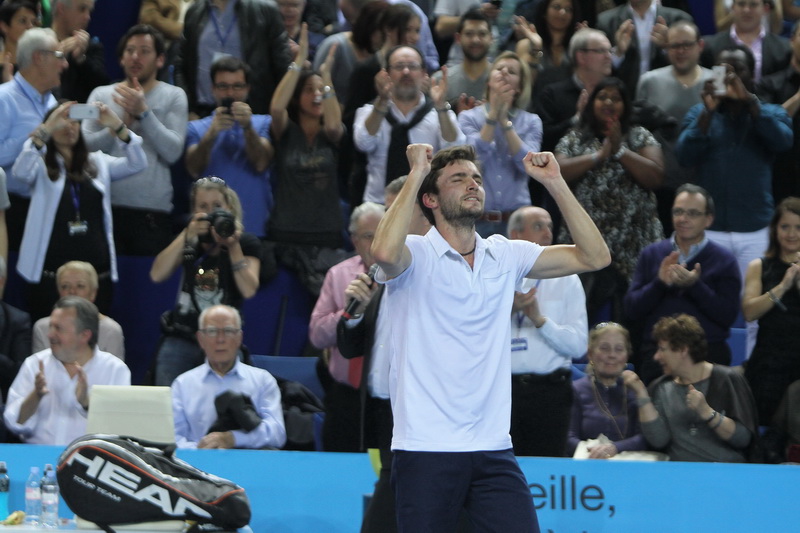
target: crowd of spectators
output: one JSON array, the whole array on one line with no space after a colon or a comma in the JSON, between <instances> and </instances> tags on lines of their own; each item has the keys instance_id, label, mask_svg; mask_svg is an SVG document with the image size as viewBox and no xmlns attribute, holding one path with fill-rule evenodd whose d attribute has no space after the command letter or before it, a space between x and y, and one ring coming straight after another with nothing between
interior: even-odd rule
<instances>
[{"instance_id":1,"label":"crowd of spectators","mask_svg":"<svg viewBox=\"0 0 800 533\"><path fill-rule=\"evenodd\" d=\"M336 345L336 329L354 281L372 265L369 249L377 221L397 191L386 186L409 171L406 145L425 142L437 149L463 144L475 146L481 165L487 205L477 231L566 245L571 237L552 199L525 175L521 159L528 151L553 150L568 184L603 234L613 257L608 269L581 276L588 316L580 318L581 336L604 317L626 325L591 331L587 354L595 370L574 386L572 413L566 411L551 441L571 450L601 427L614 442L592 452L597 459L649 446L686 460L744 461L756 458L757 427L786 417L784 394L800 376L795 346L782 340L797 330L800 245L800 115L800 25L791 24L800 14L790 1L734 0L708 6L676 0L534 0L518 2L375 0L142 0L140 21L110 43L88 34L94 0L4 0L0 6L0 24L4 45L0 92L0 259L15 253L17 270L28 285L27 318L13 307L5 311L4 334L28 336L0 344L4 397L21 366L42 397L51 357L22 363L31 353L47 351L52 305L71 294L97 303L100 337L82 341L80 358L97 348L125 360L123 333L109 312L119 255L153 257L151 280L161 283L180 270L183 277L175 306L163 316L151 382L163 385L202 363L210 345L197 321L204 311L221 303L238 310L273 273L275 261L298 276L318 305L310 319L309 340L323 354L321 368L329 387L325 435L331 450L358 451L361 363L351 344L344 358ZM741 308L755 352L744 378L731 370L726 340ZM523 359L514 375L563 377L576 350L571 346L549 365ZM547 318L535 302L536 285L514 301L520 328L540 329ZM115 49L124 78L111 84L102 49ZM548 209L522 214L510 225L513 211L535 205ZM84 311L69 301L54 318ZM539 225L534 237L524 236L528 218ZM175 197L190 191L189 212ZM638 375L622 372L629 361ZM238 345L230 350L246 360Z\"/></svg>"}]
</instances>

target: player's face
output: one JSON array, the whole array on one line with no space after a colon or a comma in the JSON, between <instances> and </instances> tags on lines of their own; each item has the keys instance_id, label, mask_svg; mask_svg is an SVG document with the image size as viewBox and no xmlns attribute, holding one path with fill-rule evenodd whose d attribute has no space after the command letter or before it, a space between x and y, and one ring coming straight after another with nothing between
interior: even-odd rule
<instances>
[{"instance_id":1,"label":"player's face","mask_svg":"<svg viewBox=\"0 0 800 533\"><path fill-rule=\"evenodd\" d=\"M439 177L437 183L440 190L435 199L443 219L457 226L466 225L474 225L475 220L481 216L484 208L485 194L482 184L482 177L475 164L470 161L455 161L446 166Z\"/></svg>"}]
</instances>

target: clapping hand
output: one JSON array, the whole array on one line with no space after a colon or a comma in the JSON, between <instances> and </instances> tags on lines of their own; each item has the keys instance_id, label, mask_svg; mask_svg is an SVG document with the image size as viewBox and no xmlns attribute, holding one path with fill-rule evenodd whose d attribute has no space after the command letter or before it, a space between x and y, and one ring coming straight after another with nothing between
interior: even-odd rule
<instances>
[{"instance_id":1,"label":"clapping hand","mask_svg":"<svg viewBox=\"0 0 800 533\"><path fill-rule=\"evenodd\" d=\"M442 65L441 70L442 75L440 79L432 79L431 82L430 94L436 108L439 109L445 107L448 84L447 73L447 67Z\"/></svg>"},{"instance_id":2,"label":"clapping hand","mask_svg":"<svg viewBox=\"0 0 800 533\"><path fill-rule=\"evenodd\" d=\"M47 385L43 361L39 360L39 370L36 375L34 380L36 394L40 398L49 393L49 389Z\"/></svg>"}]
</instances>

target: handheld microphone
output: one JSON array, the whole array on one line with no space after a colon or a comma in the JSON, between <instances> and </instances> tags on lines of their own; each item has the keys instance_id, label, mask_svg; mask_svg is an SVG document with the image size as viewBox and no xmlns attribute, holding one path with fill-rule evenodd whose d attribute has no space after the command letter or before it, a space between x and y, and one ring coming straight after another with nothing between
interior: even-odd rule
<instances>
[{"instance_id":1,"label":"handheld microphone","mask_svg":"<svg viewBox=\"0 0 800 533\"><path fill-rule=\"evenodd\" d=\"M354 318L355 313L357 309L361 302L355 298L351 298L347 304L343 312L342 316L346 319L350 319ZM369 287L371 288L374 283L375 275L379 267L377 263L371 266L367 273L370 280L370 283Z\"/></svg>"}]
</instances>

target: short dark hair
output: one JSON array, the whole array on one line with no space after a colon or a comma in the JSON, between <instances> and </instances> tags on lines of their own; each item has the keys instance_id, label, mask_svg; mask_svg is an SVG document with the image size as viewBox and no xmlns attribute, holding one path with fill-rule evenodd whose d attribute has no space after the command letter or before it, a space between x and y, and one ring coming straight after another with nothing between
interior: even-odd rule
<instances>
[{"instance_id":1,"label":"short dark hair","mask_svg":"<svg viewBox=\"0 0 800 533\"><path fill-rule=\"evenodd\" d=\"M210 70L210 75L212 86L215 82L215 77L218 72L229 72L234 73L240 71L244 72L246 84L250 84L250 77L251 71L249 66L245 62L238 58L231 56L223 56L212 63Z\"/></svg>"},{"instance_id":2,"label":"short dark hair","mask_svg":"<svg viewBox=\"0 0 800 533\"><path fill-rule=\"evenodd\" d=\"M390 59L393 54L398 50L402 48L409 48L416 52L420 58L421 64L424 69L426 65L424 57L420 49L415 46L409 45L399 45L392 48L386 53L385 59L385 63L387 70L390 65Z\"/></svg>"},{"instance_id":3,"label":"short dark hair","mask_svg":"<svg viewBox=\"0 0 800 533\"><path fill-rule=\"evenodd\" d=\"M98 309L95 304L81 297L75 296L66 296L59 299L54 305L54 309L75 309L76 313L75 323L76 331L80 332L88 330L92 333L88 342L89 347L94 348L97 342L99 323L99 314Z\"/></svg>"},{"instance_id":4,"label":"short dark hair","mask_svg":"<svg viewBox=\"0 0 800 533\"><path fill-rule=\"evenodd\" d=\"M437 181L443 169L450 164L459 161L469 161L477 164L477 158L475 148L471 145L462 145L443 149L436 153L431 162L431 168L429 172L423 180L418 192L417 199L423 214L430 223L435 226L435 221L432 210L426 206L423 201L424 194L439 194L439 189Z\"/></svg>"},{"instance_id":5,"label":"short dark hair","mask_svg":"<svg viewBox=\"0 0 800 533\"><path fill-rule=\"evenodd\" d=\"M680 186L679 186L675 193L675 197L684 192L691 194L698 194L703 196L706 202L706 214L711 215L715 215L715 206L713 198L707 190L697 184L686 183Z\"/></svg>"},{"instance_id":6,"label":"short dark hair","mask_svg":"<svg viewBox=\"0 0 800 533\"><path fill-rule=\"evenodd\" d=\"M722 53L729 52L741 51L745 54L746 60L746 66L748 67L751 78L755 75L755 58L751 49L745 45L739 44L731 44L726 46L717 54L715 64L719 64Z\"/></svg>"},{"instance_id":7,"label":"short dark hair","mask_svg":"<svg viewBox=\"0 0 800 533\"><path fill-rule=\"evenodd\" d=\"M460 17L459 24L457 30L457 34L462 32L467 21L472 21L485 22L489 28L491 28L491 24L489 20L483 12L477 6L468 10Z\"/></svg>"},{"instance_id":8,"label":"short dark hair","mask_svg":"<svg viewBox=\"0 0 800 533\"><path fill-rule=\"evenodd\" d=\"M131 27L123 36L118 43L117 52L118 58L122 58L124 52L129 40L136 35L150 35L152 38L156 54L158 56L165 54L166 50L165 40L163 34L158 30L152 26L147 24L138 24Z\"/></svg>"},{"instance_id":9,"label":"short dark hair","mask_svg":"<svg viewBox=\"0 0 800 533\"><path fill-rule=\"evenodd\" d=\"M12 0L3 2L0 6L0 20L10 26L12 18L21 9L27 9L36 14L37 10L33 2L26 0Z\"/></svg>"},{"instance_id":10,"label":"short dark hair","mask_svg":"<svg viewBox=\"0 0 800 533\"><path fill-rule=\"evenodd\" d=\"M653 328L653 338L657 341L667 342L672 350L688 349L690 357L695 364L706 360L708 349L706 334L696 317L686 314L677 314L669 317L663 317L657 321Z\"/></svg>"}]
</instances>

